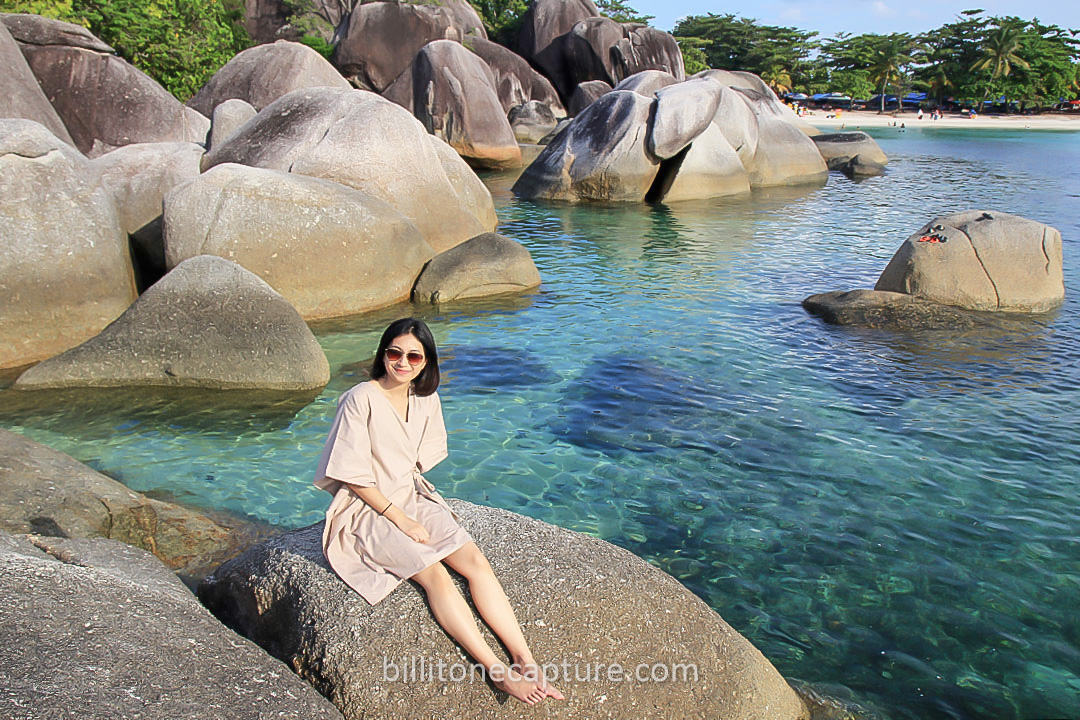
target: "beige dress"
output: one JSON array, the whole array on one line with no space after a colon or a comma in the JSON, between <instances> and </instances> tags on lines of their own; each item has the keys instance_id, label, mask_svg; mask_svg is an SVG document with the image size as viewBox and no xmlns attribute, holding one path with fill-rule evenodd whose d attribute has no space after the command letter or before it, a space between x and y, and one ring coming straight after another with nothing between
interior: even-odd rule
<instances>
[{"instance_id":1,"label":"beige dress","mask_svg":"<svg viewBox=\"0 0 1080 720\"><path fill-rule=\"evenodd\" d=\"M452 510L421 473L447 457L447 438L438 394L422 397L409 394L407 420L403 419L374 381L357 385L343 393L318 466L314 484L335 496L326 514L322 549L334 571L373 606L391 592L401 581L440 560L471 540L467 532L458 524ZM414 542L392 522L365 503L345 483L360 486L374 486L407 515L422 524L431 536L428 543Z\"/></svg>"}]
</instances>

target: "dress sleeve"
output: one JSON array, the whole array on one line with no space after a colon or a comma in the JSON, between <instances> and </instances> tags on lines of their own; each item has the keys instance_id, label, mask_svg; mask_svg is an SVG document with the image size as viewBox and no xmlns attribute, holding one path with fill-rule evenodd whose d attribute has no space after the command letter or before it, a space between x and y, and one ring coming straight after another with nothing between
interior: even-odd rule
<instances>
[{"instance_id":1,"label":"dress sleeve","mask_svg":"<svg viewBox=\"0 0 1080 720\"><path fill-rule=\"evenodd\" d=\"M431 396L433 400L430 415L424 429L424 433L419 446L418 463L421 472L425 472L448 456L447 445L447 436L439 397L436 393Z\"/></svg>"},{"instance_id":2,"label":"dress sleeve","mask_svg":"<svg viewBox=\"0 0 1080 720\"><path fill-rule=\"evenodd\" d=\"M367 399L348 392L340 401L335 419L328 436L316 475L315 485L335 493L338 481L360 486L371 486L375 484L368 427L371 409Z\"/></svg>"}]
</instances>

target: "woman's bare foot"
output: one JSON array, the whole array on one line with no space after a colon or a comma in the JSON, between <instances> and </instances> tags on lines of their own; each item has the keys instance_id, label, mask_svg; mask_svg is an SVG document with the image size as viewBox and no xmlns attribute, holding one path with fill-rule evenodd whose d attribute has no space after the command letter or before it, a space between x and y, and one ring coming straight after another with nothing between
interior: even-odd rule
<instances>
[{"instance_id":1,"label":"woman's bare foot","mask_svg":"<svg viewBox=\"0 0 1080 720\"><path fill-rule=\"evenodd\" d=\"M556 700L565 700L565 696L545 677L542 667L537 663L533 657L520 656L515 658L513 667L519 671L526 678L538 682L545 697L550 697Z\"/></svg>"},{"instance_id":2,"label":"woman's bare foot","mask_svg":"<svg viewBox=\"0 0 1080 720\"><path fill-rule=\"evenodd\" d=\"M517 699L530 705L534 704L544 699L547 695L543 683L535 678L526 677L515 670L502 665L495 665L489 671L489 676L496 687Z\"/></svg>"}]
</instances>

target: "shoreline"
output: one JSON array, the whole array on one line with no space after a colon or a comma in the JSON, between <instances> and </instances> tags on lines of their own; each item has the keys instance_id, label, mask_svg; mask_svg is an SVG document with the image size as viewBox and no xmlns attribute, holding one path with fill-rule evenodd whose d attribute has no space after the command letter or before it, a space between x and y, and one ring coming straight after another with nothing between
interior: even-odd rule
<instances>
[{"instance_id":1,"label":"shoreline","mask_svg":"<svg viewBox=\"0 0 1080 720\"><path fill-rule=\"evenodd\" d=\"M826 117L837 112L817 109L801 117L812 126L829 131L852 130L868 128L889 127L894 123L903 124L908 128L930 129L935 128L964 129L1021 130L1053 130L1080 131L1080 112L1074 116L1059 115L980 115L973 119L958 115L947 115L937 120L931 120L928 112L920 121L915 112L887 112L881 115L876 111L841 111L837 117Z\"/></svg>"}]
</instances>

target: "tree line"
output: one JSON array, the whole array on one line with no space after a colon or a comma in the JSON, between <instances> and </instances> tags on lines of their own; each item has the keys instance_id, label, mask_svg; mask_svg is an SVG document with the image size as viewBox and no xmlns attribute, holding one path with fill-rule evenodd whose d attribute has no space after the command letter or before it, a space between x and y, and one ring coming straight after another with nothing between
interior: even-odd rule
<instances>
[{"instance_id":1,"label":"tree line","mask_svg":"<svg viewBox=\"0 0 1080 720\"><path fill-rule=\"evenodd\" d=\"M986 16L981 9L963 11L954 21L919 35L896 33L885 35L840 33L831 38L819 39L816 32L760 24L755 20L724 14L693 15L680 21L673 31L682 48L688 73L710 68L750 71L757 74L777 92L802 92L807 94L838 92L860 100L881 94L882 110L888 92L900 96L911 91L925 91L931 103L940 106L950 99L958 104L976 105L984 100L1005 98L1006 108L1012 100L1021 105L1051 105L1080 95L1080 31L1011 16Z\"/></svg>"}]
</instances>

